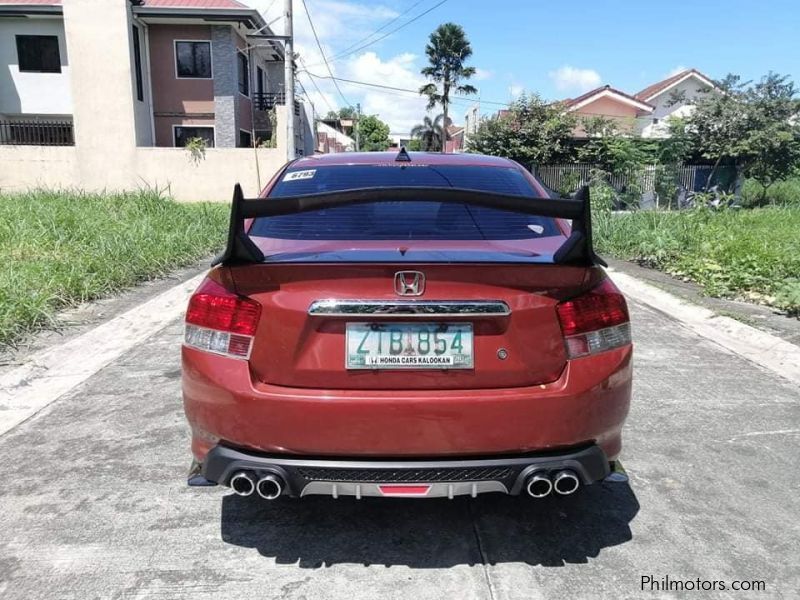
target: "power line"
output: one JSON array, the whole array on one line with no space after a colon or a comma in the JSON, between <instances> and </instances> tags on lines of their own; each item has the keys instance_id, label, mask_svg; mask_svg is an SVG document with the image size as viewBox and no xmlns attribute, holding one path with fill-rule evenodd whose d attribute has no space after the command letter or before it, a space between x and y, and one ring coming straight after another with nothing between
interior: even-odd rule
<instances>
[{"instance_id":1,"label":"power line","mask_svg":"<svg viewBox=\"0 0 800 600\"><path fill-rule=\"evenodd\" d=\"M374 88L383 93L403 98L409 97L397 92L419 96L418 90L397 87L352 80L341 78L334 78L339 81L348 84ZM471 106L475 103L475 99L464 96L453 96L451 100L451 104L457 104L463 106ZM508 107L513 103L513 100L508 102L489 101L481 98L480 102L486 104ZM310 73L306 68L305 73L313 83L315 78L322 79L331 79L330 77L317 75ZM580 112L576 116L609 116L602 113L596 113ZM645 114L643 118L648 117Z\"/></svg>"},{"instance_id":2,"label":"power line","mask_svg":"<svg viewBox=\"0 0 800 600\"><path fill-rule=\"evenodd\" d=\"M376 34L379 33L405 15L410 12L420 4L421 4L426 0L419 0L410 7L390 20L380 27L365 37L360 39L342 50L329 60L336 60L336 56L342 55L351 49L368 40Z\"/></svg>"},{"instance_id":3,"label":"power line","mask_svg":"<svg viewBox=\"0 0 800 600\"><path fill-rule=\"evenodd\" d=\"M352 105L343 94L338 84L337 80L333 75L330 65L325 55L312 19L305 0L302 0L303 5L310 25L319 50L329 74L339 94L346 106L352 106Z\"/></svg>"},{"instance_id":4,"label":"power line","mask_svg":"<svg viewBox=\"0 0 800 600\"><path fill-rule=\"evenodd\" d=\"M380 90L386 90L386 93L395 92L401 92L419 95L419 91L410 89L359 81L336 77L335 79L341 82L355 85L376 88ZM461 96L455 95L451 97L451 103L458 103L464 105L471 105L476 103L476 99L466 96ZM481 97L480 102L486 104L507 107L513 103L513 100L505 102L486 100ZM313 81L313 78L324 79L330 79L332 77L316 75L310 72L306 68L305 72ZM581 115L598 116L609 116L603 113L596 113L583 112L575 114ZM399 94L395 94L399 97L407 97Z\"/></svg>"},{"instance_id":5,"label":"power line","mask_svg":"<svg viewBox=\"0 0 800 600\"><path fill-rule=\"evenodd\" d=\"M313 74L306 69L305 71L311 78L326 79L334 79L332 80L357 85L371 87L388 90L411 93L419 96L419 90L415 90L360 81L352 80L344 78L331 76L322 76ZM481 102L483 103L501 106L508 106L509 102L488 101L481 98ZM455 95L451 97L457 100L474 101L474 99L467 96L461 96Z\"/></svg>"},{"instance_id":6,"label":"power line","mask_svg":"<svg viewBox=\"0 0 800 600\"><path fill-rule=\"evenodd\" d=\"M394 29L375 39L348 52L343 52L334 56L329 62L333 62L356 53L380 41L411 24L434 10L446 2L448 0L441 0L440 2ZM318 63L310 66L316 66L322 63Z\"/></svg>"},{"instance_id":7,"label":"power line","mask_svg":"<svg viewBox=\"0 0 800 600\"><path fill-rule=\"evenodd\" d=\"M307 67L304 60L302 56L298 56L299 60L304 67L305 73L308 77L312 84L319 94L323 101L332 112L337 112L332 106L323 92L321 91L314 78L313 79L307 71ZM300 83L299 78L298 79L298 83Z\"/></svg>"}]
</instances>

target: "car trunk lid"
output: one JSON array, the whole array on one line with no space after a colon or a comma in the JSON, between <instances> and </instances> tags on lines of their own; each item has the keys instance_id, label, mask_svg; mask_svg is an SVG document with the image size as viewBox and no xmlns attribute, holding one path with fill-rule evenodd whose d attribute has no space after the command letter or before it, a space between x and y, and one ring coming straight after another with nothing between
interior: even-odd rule
<instances>
[{"instance_id":1,"label":"car trunk lid","mask_svg":"<svg viewBox=\"0 0 800 600\"><path fill-rule=\"evenodd\" d=\"M588 285L588 267L546 264L411 264L400 263L368 263L306 264L292 263L256 264L231 268L237 292L260 303L262 310L249 362L255 378L265 383L290 387L328 389L446 389L503 388L541 384L557 379L567 360L556 307L559 301L577 294ZM399 330L398 324L414 325L403 335L403 351L410 341L414 355L427 355L436 352L417 337L410 339L406 334L417 329L441 330L440 325L452 324L451 331L472 331L472 361L468 368L402 367L348 368L347 326L357 323L389 330ZM425 285L419 296L398 296L398 276L411 286L414 276L408 272L420 272ZM329 307L344 303L348 310L309 311L314 304ZM479 298L477 311L469 304Z\"/></svg>"}]
</instances>

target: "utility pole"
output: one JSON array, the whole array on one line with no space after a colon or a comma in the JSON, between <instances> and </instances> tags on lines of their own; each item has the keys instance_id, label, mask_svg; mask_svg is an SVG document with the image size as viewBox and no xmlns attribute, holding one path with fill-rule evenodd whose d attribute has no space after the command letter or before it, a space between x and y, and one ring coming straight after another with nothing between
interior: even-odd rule
<instances>
[{"instance_id":1,"label":"utility pole","mask_svg":"<svg viewBox=\"0 0 800 600\"><path fill-rule=\"evenodd\" d=\"M355 122L355 143L356 147L355 149L358 153L360 150L360 122L361 110L360 103L357 103L356 107Z\"/></svg>"},{"instance_id":2,"label":"utility pole","mask_svg":"<svg viewBox=\"0 0 800 600\"><path fill-rule=\"evenodd\" d=\"M293 46L293 21L292 0L284 0L285 34L286 38L284 43L285 65L285 101L287 120L287 160L294 160L296 157L295 140L295 105L294 82L294 72L293 61L294 57Z\"/></svg>"}]
</instances>

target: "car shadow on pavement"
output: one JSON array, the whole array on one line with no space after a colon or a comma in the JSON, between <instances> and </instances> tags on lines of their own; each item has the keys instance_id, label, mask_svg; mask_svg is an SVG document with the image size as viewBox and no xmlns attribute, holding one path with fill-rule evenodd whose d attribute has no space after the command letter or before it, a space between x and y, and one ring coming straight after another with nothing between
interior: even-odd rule
<instances>
[{"instance_id":1,"label":"car shadow on pavement","mask_svg":"<svg viewBox=\"0 0 800 600\"><path fill-rule=\"evenodd\" d=\"M549 497L541 500L492 494L474 499L465 498L417 501L400 499L367 499L313 497L267 501L254 497L225 496L222 503L221 536L226 543L256 550L263 556L275 559L278 564L298 564L302 568L318 568L342 563L391 566L400 565L415 568L442 568L463 564L522 562L533 565L560 566L569 563L586 563L603 549L632 540L630 523L640 509L635 495L627 483L602 483L588 487L569 497Z\"/></svg>"}]
</instances>

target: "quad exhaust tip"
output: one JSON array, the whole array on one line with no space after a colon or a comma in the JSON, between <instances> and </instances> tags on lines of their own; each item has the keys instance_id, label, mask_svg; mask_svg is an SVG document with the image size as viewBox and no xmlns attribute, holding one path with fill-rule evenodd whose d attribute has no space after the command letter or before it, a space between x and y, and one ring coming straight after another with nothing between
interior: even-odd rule
<instances>
[{"instance_id":1,"label":"quad exhaust tip","mask_svg":"<svg viewBox=\"0 0 800 600\"><path fill-rule=\"evenodd\" d=\"M538 498L542 498L550 494L553 488L553 484L545 474L540 472L541 473L535 473L528 478L526 485L527 492L531 497Z\"/></svg>"},{"instance_id":2,"label":"quad exhaust tip","mask_svg":"<svg viewBox=\"0 0 800 600\"><path fill-rule=\"evenodd\" d=\"M256 480L256 474L245 471L239 471L231 478L229 484L233 492L238 495L245 497L253 495L254 493L263 498L269 500L273 500L279 497L283 493L284 485L280 477L273 474L268 474Z\"/></svg>"},{"instance_id":3,"label":"quad exhaust tip","mask_svg":"<svg viewBox=\"0 0 800 600\"><path fill-rule=\"evenodd\" d=\"M580 485L580 480L574 472L570 470L564 470L558 472L553 479L553 488L556 493L563 495L569 495L577 491Z\"/></svg>"},{"instance_id":4,"label":"quad exhaust tip","mask_svg":"<svg viewBox=\"0 0 800 600\"><path fill-rule=\"evenodd\" d=\"M276 475L269 474L259 480L256 485L256 491L258 495L267 500L273 500L277 498L282 494L283 488L282 481Z\"/></svg>"},{"instance_id":5,"label":"quad exhaust tip","mask_svg":"<svg viewBox=\"0 0 800 600\"><path fill-rule=\"evenodd\" d=\"M562 470L557 472L551 478L543 471L531 474L526 481L525 488L529 496L536 498L543 498L554 492L561 495L569 495L577 491L580 486L580 480L574 471L568 470Z\"/></svg>"},{"instance_id":6,"label":"quad exhaust tip","mask_svg":"<svg viewBox=\"0 0 800 600\"><path fill-rule=\"evenodd\" d=\"M252 476L244 471L241 471L233 475L229 484L234 493L240 496L244 496L244 497L252 495L255 490L256 486Z\"/></svg>"}]
</instances>

